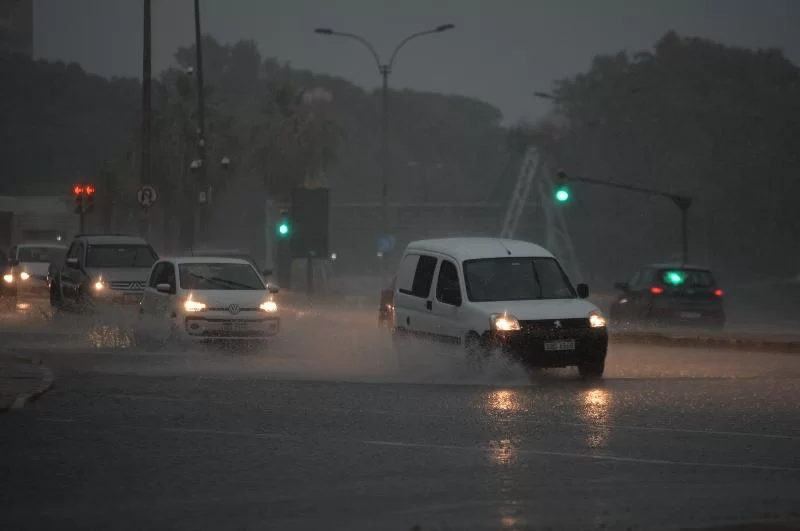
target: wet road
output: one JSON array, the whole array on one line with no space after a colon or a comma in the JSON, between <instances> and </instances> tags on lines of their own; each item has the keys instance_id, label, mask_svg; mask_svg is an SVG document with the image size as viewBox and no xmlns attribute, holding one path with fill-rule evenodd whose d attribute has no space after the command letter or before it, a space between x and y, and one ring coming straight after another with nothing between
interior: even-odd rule
<instances>
[{"instance_id":1,"label":"wet road","mask_svg":"<svg viewBox=\"0 0 800 531\"><path fill-rule=\"evenodd\" d=\"M40 352L59 377L55 389L29 409L0 417L0 462L6 491L0 501L0 511L8 529L395 529L595 529L676 529L732 522L800 518L800 357L613 345L604 382L584 385L571 371L548 371L530 383L516 370L497 365L478 378L461 370L457 361L438 349L419 348L413 369L399 372L388 339L375 328L372 312L302 313L290 317L281 337L264 352L232 353L214 350L150 353L138 352L105 325L73 337L59 333L81 327L72 321L43 327L40 332L0 333L0 341L8 348Z\"/></svg>"}]
</instances>

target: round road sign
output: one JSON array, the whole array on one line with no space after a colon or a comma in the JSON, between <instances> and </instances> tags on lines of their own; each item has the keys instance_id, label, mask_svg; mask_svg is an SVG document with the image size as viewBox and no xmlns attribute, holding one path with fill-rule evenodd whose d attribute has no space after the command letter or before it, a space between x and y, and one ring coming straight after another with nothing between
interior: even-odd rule
<instances>
[{"instance_id":1,"label":"round road sign","mask_svg":"<svg viewBox=\"0 0 800 531\"><path fill-rule=\"evenodd\" d=\"M137 192L137 199L139 204L143 207L150 207L157 199L157 195L156 191L152 186L148 185L143 185Z\"/></svg>"}]
</instances>

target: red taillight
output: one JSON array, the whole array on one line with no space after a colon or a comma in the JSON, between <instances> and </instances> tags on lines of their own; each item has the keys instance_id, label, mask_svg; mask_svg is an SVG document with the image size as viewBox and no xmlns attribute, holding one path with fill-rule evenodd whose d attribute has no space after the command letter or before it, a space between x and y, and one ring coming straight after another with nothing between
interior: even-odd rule
<instances>
[{"instance_id":1,"label":"red taillight","mask_svg":"<svg viewBox=\"0 0 800 531\"><path fill-rule=\"evenodd\" d=\"M663 293L664 291L664 289L660 287L656 286L654 286L650 288L651 293L654 295L659 295Z\"/></svg>"},{"instance_id":2,"label":"red taillight","mask_svg":"<svg viewBox=\"0 0 800 531\"><path fill-rule=\"evenodd\" d=\"M714 291L714 295L718 297L722 297L724 294L723 290L721 289L717 289Z\"/></svg>"}]
</instances>

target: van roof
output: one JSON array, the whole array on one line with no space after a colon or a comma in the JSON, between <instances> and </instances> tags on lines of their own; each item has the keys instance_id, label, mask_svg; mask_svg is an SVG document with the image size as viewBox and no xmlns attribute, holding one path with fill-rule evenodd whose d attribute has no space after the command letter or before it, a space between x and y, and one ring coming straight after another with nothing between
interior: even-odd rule
<instances>
[{"instance_id":1,"label":"van roof","mask_svg":"<svg viewBox=\"0 0 800 531\"><path fill-rule=\"evenodd\" d=\"M496 258L512 256L521 257L554 257L551 253L541 246L525 241L484 237L472 237L468 238L448 238L421 240L409 243L407 250L434 252L445 254L451 256L459 261L488 258Z\"/></svg>"}]
</instances>

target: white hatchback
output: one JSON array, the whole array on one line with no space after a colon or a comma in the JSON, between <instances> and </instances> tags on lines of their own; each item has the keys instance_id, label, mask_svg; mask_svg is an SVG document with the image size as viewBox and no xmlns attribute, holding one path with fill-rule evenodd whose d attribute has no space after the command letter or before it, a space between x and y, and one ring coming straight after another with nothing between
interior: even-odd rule
<instances>
[{"instance_id":1,"label":"white hatchback","mask_svg":"<svg viewBox=\"0 0 800 531\"><path fill-rule=\"evenodd\" d=\"M232 340L255 341L264 340L277 334L280 326L278 307L274 297L279 287L265 284L261 276L251 263L244 259L217 257L181 257L160 259L153 266L141 301L139 322L136 331L137 343L164 343L168 341Z\"/></svg>"}]
</instances>

